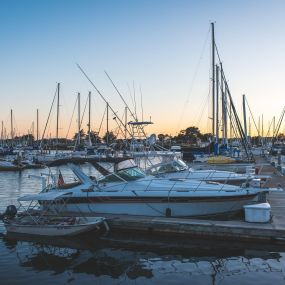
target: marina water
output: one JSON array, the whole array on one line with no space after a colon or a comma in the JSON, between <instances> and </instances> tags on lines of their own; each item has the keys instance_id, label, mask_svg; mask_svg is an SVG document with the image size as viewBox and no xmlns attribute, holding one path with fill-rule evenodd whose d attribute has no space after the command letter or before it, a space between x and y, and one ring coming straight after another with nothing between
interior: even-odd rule
<instances>
[{"instance_id":1,"label":"marina water","mask_svg":"<svg viewBox=\"0 0 285 285\"><path fill-rule=\"evenodd\" d=\"M47 239L8 239L1 233L5 233L4 225L0 222L0 284L27 284L36 282L43 285L48 284L232 284L285 284L285 247L280 245L259 244L195 239L157 236L143 236L132 234L109 233L108 235L98 236L91 234L82 237ZM16 203L18 197L27 194L37 193L41 188L41 180L29 179L30 174L38 175L43 172L48 173L47 169L33 169L20 172L0 172L0 212L4 211L7 205ZM89 175L97 174L92 166L84 165L83 170ZM63 177L71 177L71 171L66 167L60 167Z\"/></svg>"}]
</instances>

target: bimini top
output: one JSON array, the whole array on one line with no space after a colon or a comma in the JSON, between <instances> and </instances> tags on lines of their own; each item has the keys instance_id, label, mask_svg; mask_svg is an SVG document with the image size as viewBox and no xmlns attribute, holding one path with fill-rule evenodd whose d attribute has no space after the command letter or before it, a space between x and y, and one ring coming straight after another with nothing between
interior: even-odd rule
<instances>
[{"instance_id":1,"label":"bimini top","mask_svg":"<svg viewBox=\"0 0 285 285\"><path fill-rule=\"evenodd\" d=\"M23 196L19 198L18 197L18 201L50 201L62 199L67 196L72 194L72 192L58 191L53 191L55 192L50 192L35 194L31 194Z\"/></svg>"}]
</instances>

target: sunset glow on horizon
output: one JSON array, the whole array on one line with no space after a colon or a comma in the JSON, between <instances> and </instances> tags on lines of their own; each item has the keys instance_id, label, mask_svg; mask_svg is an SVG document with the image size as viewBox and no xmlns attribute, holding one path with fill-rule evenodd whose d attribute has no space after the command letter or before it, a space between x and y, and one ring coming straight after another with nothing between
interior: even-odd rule
<instances>
[{"instance_id":1,"label":"sunset glow on horizon","mask_svg":"<svg viewBox=\"0 0 285 285\"><path fill-rule=\"evenodd\" d=\"M110 113L110 130L116 133L118 129L114 117L123 119L125 106L104 72L107 71L132 111L136 113L139 119L155 122L146 128L147 133L176 135L181 130L191 126L198 126L203 133L211 132L211 72L210 68L211 52L210 22L214 20L216 41L230 89L238 112L242 120L242 95L245 93L256 122L263 116L265 136L273 116L278 120L284 105L285 86L283 82L285 55L284 15L285 2L280 0L270 1L233 1L147 0L141 1L121 0L93 1L89 0L79 1L73 0L49 1L15 0L1 2L0 18L1 50L0 87L1 100L0 109L0 118L6 130L6 135L10 134L10 110L13 109L13 123L16 134L25 134L36 126L36 110L39 109L40 119L40 135L42 135L56 89L57 82L61 82L60 95L59 136L71 138L77 130L77 115L76 98L78 91L81 95L81 116L87 103L88 92L92 91L91 129L99 131L102 137L106 131L106 104L75 64L80 64L117 114ZM46 129L46 137L55 135L56 125L56 106L54 106L49 124ZM88 107L86 107L81 127L87 132ZM251 122L251 135L257 135L253 122ZM283 124L279 132L285 132Z\"/></svg>"}]
</instances>

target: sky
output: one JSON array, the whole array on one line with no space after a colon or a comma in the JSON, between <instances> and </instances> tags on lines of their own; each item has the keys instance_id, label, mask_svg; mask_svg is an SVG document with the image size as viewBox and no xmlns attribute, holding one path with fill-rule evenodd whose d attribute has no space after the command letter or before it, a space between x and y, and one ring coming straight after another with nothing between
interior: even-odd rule
<instances>
[{"instance_id":1,"label":"sky","mask_svg":"<svg viewBox=\"0 0 285 285\"><path fill-rule=\"evenodd\" d=\"M76 115L72 116L77 94L81 93L81 109L83 113L88 91L92 92L91 128L98 131L101 125L101 134L106 131L105 103L77 67L78 62L82 67L108 102L118 117L122 118L124 111L124 105L103 71L107 71L132 110L136 110L138 117L147 120L152 120L154 124L146 128L147 133L161 133L175 135L181 130L193 125L197 126L204 132L210 132L210 53L211 45L210 23L215 21L215 31L216 41L230 89L237 109L241 115L241 96L245 93L256 122L263 113L265 134L273 115L278 119L284 106L285 20L285 1L281 0L198 1L184 0L106 0L102 1L90 0L0 0L0 35L1 39L0 58L0 118L3 122L7 132L10 132L10 110L13 109L13 122L17 134L26 133L36 121L36 110L39 109L40 119L40 132L42 136L58 81L61 85L60 92L60 137L72 137L77 128ZM54 135L56 128L56 111L54 107L46 131L46 135ZM109 122L111 130L117 131L113 113ZM82 127L87 130L87 111L82 119ZM256 131L252 125L252 135Z\"/></svg>"}]
</instances>

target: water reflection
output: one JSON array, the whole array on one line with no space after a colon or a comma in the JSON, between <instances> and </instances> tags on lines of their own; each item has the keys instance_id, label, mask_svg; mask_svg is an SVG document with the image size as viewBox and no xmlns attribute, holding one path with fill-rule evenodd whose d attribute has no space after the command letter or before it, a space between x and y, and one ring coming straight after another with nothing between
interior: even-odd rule
<instances>
[{"instance_id":1,"label":"water reflection","mask_svg":"<svg viewBox=\"0 0 285 285\"><path fill-rule=\"evenodd\" d=\"M111 235L103 237L92 235L82 236L78 238L32 239L17 236L11 237L0 235L0 284L12 285L32 283L38 282L42 285L74 283L91 284L228 284L234 285L259 283L258 285L271 283L284 284L285 260L285 248L262 245L255 245L221 241L200 240L142 236L126 234L122 235L111 233ZM38 175L49 170L33 169L20 173L14 172L0 173L0 212L4 211L8 204L15 204L18 197L27 194L38 193L41 186L39 180L28 179L29 174ZM87 175L95 175L97 171L91 166L87 164L82 166ZM72 179L72 174L67 167L60 167L61 171L65 177ZM0 233L4 233L4 226L0 224Z\"/></svg>"},{"instance_id":2,"label":"water reflection","mask_svg":"<svg viewBox=\"0 0 285 285\"><path fill-rule=\"evenodd\" d=\"M136 237L114 236L104 237L93 237L69 238L53 240L47 238L40 241L36 239L28 240L18 236L3 239L5 246L17 259L20 267L37 272L49 272L50 276L66 277L67 272L69 282L78 278L82 278L87 282L96 278L107 280L113 284L118 284L118 282L129 283L134 281L151 284L159 282L166 284L182 283L192 281L196 284L226 284L230 282L234 284L245 284L261 278L258 284L267 284L273 280L280 282L284 280L284 254L276 252L277 248L267 248L253 246L249 247L239 244L192 240L180 240L176 242L164 240ZM43 280L43 284L50 284L50 283Z\"/></svg>"}]
</instances>

